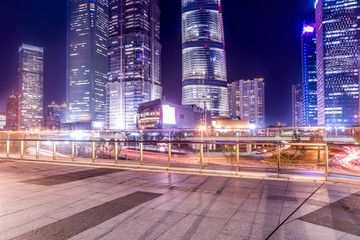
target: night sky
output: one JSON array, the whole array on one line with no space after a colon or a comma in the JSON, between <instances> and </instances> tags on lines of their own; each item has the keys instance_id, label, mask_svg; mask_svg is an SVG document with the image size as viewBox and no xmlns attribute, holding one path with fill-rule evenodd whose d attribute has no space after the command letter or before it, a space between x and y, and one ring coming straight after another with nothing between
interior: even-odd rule
<instances>
[{"instance_id":1,"label":"night sky","mask_svg":"<svg viewBox=\"0 0 360 240\"><path fill-rule=\"evenodd\" d=\"M279 0L275 1L263 0L222 0L224 19L225 36L227 57L228 81L260 77L266 78L266 125L275 124L279 121L288 123L291 119L291 85L301 81L301 42L300 35L303 21L314 21L314 0ZM59 104L65 101L66 70L66 0L13 0L11 1L2 1L0 8L0 30L1 34L0 43L1 52L0 57L0 79L1 83L0 94L0 111L5 111L6 100L12 89L17 90L17 74L18 58L17 51L22 42L45 47L44 105L48 105L53 99ZM162 67L162 79L165 98L175 103L181 103L181 0L160 0L161 17Z\"/></svg>"}]
</instances>

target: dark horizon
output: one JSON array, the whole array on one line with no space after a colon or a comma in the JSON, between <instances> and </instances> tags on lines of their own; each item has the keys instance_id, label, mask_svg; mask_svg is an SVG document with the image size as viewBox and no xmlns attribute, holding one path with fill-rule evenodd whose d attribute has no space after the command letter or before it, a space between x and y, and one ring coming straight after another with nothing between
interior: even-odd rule
<instances>
[{"instance_id":1,"label":"dark horizon","mask_svg":"<svg viewBox=\"0 0 360 240\"><path fill-rule=\"evenodd\" d=\"M261 77L266 79L266 125L275 124L279 121L288 123L291 119L291 85L301 82L301 30L304 21L311 22L314 17L314 1L298 1L294 2L281 0L276 3L265 1L255 2L248 0L234 3L233 1L223 0L223 11L227 59L228 81ZM12 90L17 91L18 47L23 43L45 47L44 98L44 109L54 100L59 104L65 101L66 71L66 0L55 0L51 1L41 0L34 2L20 0L18 1L7 1L1 5L0 30L4 37L0 40L2 48L2 55L0 62L2 87L0 91L0 111L5 111L6 101ZM181 9L180 0L175 1L160 0L161 18L162 68L162 85L164 89L164 96L170 101L181 104Z\"/></svg>"}]
</instances>

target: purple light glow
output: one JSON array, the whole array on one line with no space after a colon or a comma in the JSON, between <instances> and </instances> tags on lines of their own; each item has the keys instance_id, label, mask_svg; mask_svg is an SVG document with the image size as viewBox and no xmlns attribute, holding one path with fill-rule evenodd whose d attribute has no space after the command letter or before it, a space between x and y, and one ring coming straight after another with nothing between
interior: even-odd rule
<instances>
[{"instance_id":1,"label":"purple light glow","mask_svg":"<svg viewBox=\"0 0 360 240\"><path fill-rule=\"evenodd\" d=\"M306 24L304 25L302 35L311 35L315 32L316 26L316 24L314 23L310 24Z\"/></svg>"}]
</instances>

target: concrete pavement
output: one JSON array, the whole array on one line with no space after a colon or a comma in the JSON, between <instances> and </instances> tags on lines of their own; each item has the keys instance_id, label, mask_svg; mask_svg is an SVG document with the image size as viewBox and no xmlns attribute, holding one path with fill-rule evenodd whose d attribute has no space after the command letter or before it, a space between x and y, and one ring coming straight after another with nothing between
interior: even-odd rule
<instances>
[{"instance_id":1,"label":"concrete pavement","mask_svg":"<svg viewBox=\"0 0 360 240\"><path fill-rule=\"evenodd\" d=\"M254 179L153 172L102 168L92 168L84 166L66 165L0 160L0 239L185 239L354 239L360 239L360 186L311 181L294 181L271 179Z\"/></svg>"}]
</instances>

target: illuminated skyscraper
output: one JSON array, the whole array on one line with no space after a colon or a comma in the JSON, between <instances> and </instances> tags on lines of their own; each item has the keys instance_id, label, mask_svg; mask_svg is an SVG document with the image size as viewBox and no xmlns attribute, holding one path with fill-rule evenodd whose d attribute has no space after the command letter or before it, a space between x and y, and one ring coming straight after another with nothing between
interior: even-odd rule
<instances>
[{"instance_id":1,"label":"illuminated skyscraper","mask_svg":"<svg viewBox=\"0 0 360 240\"><path fill-rule=\"evenodd\" d=\"M18 99L17 95L13 94L11 94L8 98L6 108L6 127L4 127L8 130L17 130L18 128Z\"/></svg>"},{"instance_id":2,"label":"illuminated skyscraper","mask_svg":"<svg viewBox=\"0 0 360 240\"><path fill-rule=\"evenodd\" d=\"M244 120L250 120L250 122L256 124L257 127L265 127L265 84L264 79L260 78L252 80L242 80L236 81L228 85L229 97L229 108L231 116L238 116Z\"/></svg>"},{"instance_id":3,"label":"illuminated skyscraper","mask_svg":"<svg viewBox=\"0 0 360 240\"><path fill-rule=\"evenodd\" d=\"M303 28L302 37L302 53L303 87L302 105L303 109L303 126L318 126L317 117L317 87L316 54L316 36L315 34L316 30L316 26L315 22L310 24L305 24Z\"/></svg>"},{"instance_id":4,"label":"illuminated skyscraper","mask_svg":"<svg viewBox=\"0 0 360 240\"><path fill-rule=\"evenodd\" d=\"M302 127L303 125L303 103L302 98L303 92L303 88L302 84L298 84L296 85L292 85L292 126L295 127Z\"/></svg>"},{"instance_id":5,"label":"illuminated skyscraper","mask_svg":"<svg viewBox=\"0 0 360 240\"><path fill-rule=\"evenodd\" d=\"M28 129L41 128L43 123L43 84L44 52L43 48L29 45L25 44L22 44L19 49L19 95L18 99L19 103L18 108L19 113L18 120L18 127L21 129Z\"/></svg>"},{"instance_id":6,"label":"illuminated skyscraper","mask_svg":"<svg viewBox=\"0 0 360 240\"><path fill-rule=\"evenodd\" d=\"M318 101L318 124L324 126L351 126L359 124L359 72L360 18L360 4L359 0L316 0L316 26L317 60L317 77L318 81L317 85Z\"/></svg>"},{"instance_id":7,"label":"illuminated skyscraper","mask_svg":"<svg viewBox=\"0 0 360 240\"><path fill-rule=\"evenodd\" d=\"M68 0L67 53L67 77L66 100L68 107L67 122L92 121L105 121L105 87L107 76L107 59L108 15L108 0Z\"/></svg>"},{"instance_id":8,"label":"illuminated skyscraper","mask_svg":"<svg viewBox=\"0 0 360 240\"><path fill-rule=\"evenodd\" d=\"M221 3L221 0L182 0L182 54L183 56L182 105L196 105L203 108L206 102L206 109L210 111L213 116L228 116L229 112L227 82L226 63L224 37Z\"/></svg>"},{"instance_id":9,"label":"illuminated skyscraper","mask_svg":"<svg viewBox=\"0 0 360 240\"><path fill-rule=\"evenodd\" d=\"M162 93L160 73L161 65L160 24L160 12L158 4L158 0L144 0L140 1L130 0L109 0L110 13L109 36L108 78L109 82L106 87L107 97L107 127L111 129L135 129L136 125L138 108L140 104L162 98Z\"/></svg>"}]
</instances>

